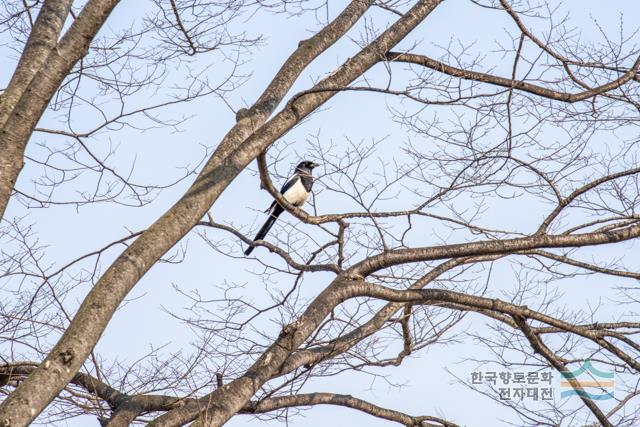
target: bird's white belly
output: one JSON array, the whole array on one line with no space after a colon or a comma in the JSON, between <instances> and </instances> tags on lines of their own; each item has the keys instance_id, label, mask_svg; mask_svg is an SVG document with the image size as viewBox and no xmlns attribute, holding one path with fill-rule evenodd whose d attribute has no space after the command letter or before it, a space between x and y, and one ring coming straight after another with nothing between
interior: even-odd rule
<instances>
[{"instance_id":1,"label":"bird's white belly","mask_svg":"<svg viewBox=\"0 0 640 427\"><path fill-rule=\"evenodd\" d=\"M304 187L304 186L299 178L296 183L283 194L284 199L290 203L297 206L301 206L308 200L309 194Z\"/></svg>"}]
</instances>

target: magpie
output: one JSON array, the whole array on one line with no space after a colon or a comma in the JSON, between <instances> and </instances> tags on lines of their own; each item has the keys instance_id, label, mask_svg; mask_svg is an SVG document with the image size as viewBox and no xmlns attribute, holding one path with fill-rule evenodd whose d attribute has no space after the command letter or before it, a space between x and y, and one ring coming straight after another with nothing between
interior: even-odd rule
<instances>
[{"instance_id":1,"label":"magpie","mask_svg":"<svg viewBox=\"0 0 640 427\"><path fill-rule=\"evenodd\" d=\"M304 205L310 194L313 184L312 170L320 165L310 161L303 161L297 165L294 175L281 188L280 193L286 201L297 207ZM255 236L254 241L261 240L265 237L277 219L284 209L275 199L270 207L265 212L269 212L269 217ZM246 256L250 255L256 246L251 245L244 252Z\"/></svg>"}]
</instances>

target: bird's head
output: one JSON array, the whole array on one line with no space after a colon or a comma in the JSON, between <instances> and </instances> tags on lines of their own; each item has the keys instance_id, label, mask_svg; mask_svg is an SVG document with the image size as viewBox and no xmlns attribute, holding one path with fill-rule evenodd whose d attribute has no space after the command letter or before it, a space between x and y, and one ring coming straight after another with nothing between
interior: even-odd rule
<instances>
[{"instance_id":1,"label":"bird's head","mask_svg":"<svg viewBox=\"0 0 640 427\"><path fill-rule=\"evenodd\" d=\"M316 163L311 161L303 161L296 166L296 171L302 173L311 174L312 170L320 165Z\"/></svg>"}]
</instances>

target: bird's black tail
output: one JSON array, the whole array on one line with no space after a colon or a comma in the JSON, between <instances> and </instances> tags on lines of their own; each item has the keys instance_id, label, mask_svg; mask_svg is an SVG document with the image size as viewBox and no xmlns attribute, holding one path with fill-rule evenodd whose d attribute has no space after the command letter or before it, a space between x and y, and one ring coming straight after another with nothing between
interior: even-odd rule
<instances>
[{"instance_id":1,"label":"bird's black tail","mask_svg":"<svg viewBox=\"0 0 640 427\"><path fill-rule=\"evenodd\" d=\"M269 216L267 220L255 236L254 241L260 240L264 239L271 228L279 216L284 210L278 203L274 208L272 213ZM245 251L245 256L250 255L253 250L254 250L255 246L251 245Z\"/></svg>"}]
</instances>

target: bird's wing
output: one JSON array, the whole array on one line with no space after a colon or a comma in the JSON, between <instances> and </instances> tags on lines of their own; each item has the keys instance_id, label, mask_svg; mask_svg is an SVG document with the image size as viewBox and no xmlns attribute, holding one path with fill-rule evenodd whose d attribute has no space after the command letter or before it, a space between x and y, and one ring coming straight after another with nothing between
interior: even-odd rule
<instances>
[{"instance_id":1,"label":"bird's wing","mask_svg":"<svg viewBox=\"0 0 640 427\"><path fill-rule=\"evenodd\" d=\"M282 193L283 197L290 203L294 205L299 207L303 205L307 200L309 196L309 192L305 187L303 183L302 178L298 176L298 178L287 190Z\"/></svg>"},{"instance_id":2,"label":"bird's wing","mask_svg":"<svg viewBox=\"0 0 640 427\"><path fill-rule=\"evenodd\" d=\"M296 174L290 178L283 186L279 192L283 195L292 187L301 179L299 175L297 174Z\"/></svg>"},{"instance_id":3,"label":"bird's wing","mask_svg":"<svg viewBox=\"0 0 640 427\"><path fill-rule=\"evenodd\" d=\"M280 194L284 195L289 189L291 189L299 180L300 182L300 176L296 174L290 178L290 179L286 181L282 188L281 187ZM265 210L265 212L270 213L272 213L278 202L274 200L267 210Z\"/></svg>"}]
</instances>

